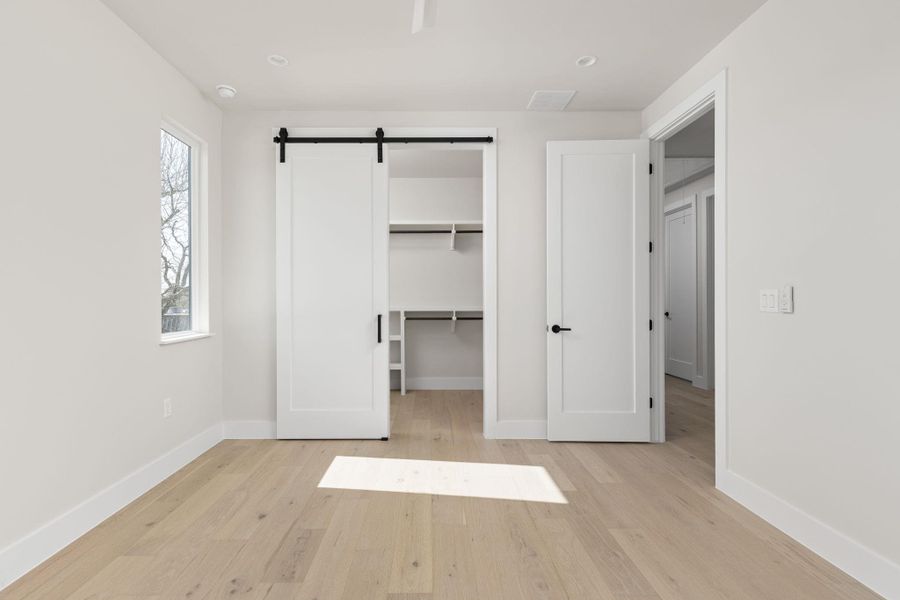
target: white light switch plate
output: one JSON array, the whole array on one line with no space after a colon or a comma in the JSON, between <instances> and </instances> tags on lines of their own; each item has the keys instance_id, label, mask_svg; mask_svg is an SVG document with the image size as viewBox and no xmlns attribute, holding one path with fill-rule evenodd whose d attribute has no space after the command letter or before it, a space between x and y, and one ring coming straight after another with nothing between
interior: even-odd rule
<instances>
[{"instance_id":1,"label":"white light switch plate","mask_svg":"<svg viewBox=\"0 0 900 600\"><path fill-rule=\"evenodd\" d=\"M793 286L787 285L782 288L779 297L779 311L783 313L794 313Z\"/></svg>"},{"instance_id":2,"label":"white light switch plate","mask_svg":"<svg viewBox=\"0 0 900 600\"><path fill-rule=\"evenodd\" d=\"M761 312L772 312L776 313L779 312L778 302L779 292L777 289L767 289L765 290L760 290L759 297L759 306Z\"/></svg>"}]
</instances>

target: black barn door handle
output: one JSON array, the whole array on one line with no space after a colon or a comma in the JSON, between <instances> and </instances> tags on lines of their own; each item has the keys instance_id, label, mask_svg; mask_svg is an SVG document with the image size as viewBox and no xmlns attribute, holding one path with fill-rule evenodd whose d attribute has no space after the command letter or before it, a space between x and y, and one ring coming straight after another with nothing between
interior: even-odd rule
<instances>
[{"instance_id":1,"label":"black barn door handle","mask_svg":"<svg viewBox=\"0 0 900 600\"><path fill-rule=\"evenodd\" d=\"M382 314L378 314L377 317L377 343L382 343Z\"/></svg>"}]
</instances>

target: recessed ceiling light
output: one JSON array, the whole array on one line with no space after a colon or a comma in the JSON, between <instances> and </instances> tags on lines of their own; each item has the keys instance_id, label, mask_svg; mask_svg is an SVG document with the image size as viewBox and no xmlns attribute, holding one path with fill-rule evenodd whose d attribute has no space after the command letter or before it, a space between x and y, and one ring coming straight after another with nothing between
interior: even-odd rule
<instances>
[{"instance_id":1,"label":"recessed ceiling light","mask_svg":"<svg viewBox=\"0 0 900 600\"><path fill-rule=\"evenodd\" d=\"M597 61L597 57L590 55L586 55L578 58L575 62L576 65L583 68L593 66Z\"/></svg>"},{"instance_id":2,"label":"recessed ceiling light","mask_svg":"<svg viewBox=\"0 0 900 600\"><path fill-rule=\"evenodd\" d=\"M267 57L267 61L271 64L278 67L286 66L289 62L287 58L281 55L276 54L272 54Z\"/></svg>"},{"instance_id":3,"label":"recessed ceiling light","mask_svg":"<svg viewBox=\"0 0 900 600\"><path fill-rule=\"evenodd\" d=\"M217 85L216 89L219 96L224 99L231 99L235 97L237 93L236 89L234 87L226 85Z\"/></svg>"}]
</instances>

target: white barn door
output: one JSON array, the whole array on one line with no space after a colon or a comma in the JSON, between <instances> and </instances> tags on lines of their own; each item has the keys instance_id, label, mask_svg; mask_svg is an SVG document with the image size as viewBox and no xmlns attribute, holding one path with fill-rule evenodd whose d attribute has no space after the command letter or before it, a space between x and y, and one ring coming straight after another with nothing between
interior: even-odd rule
<instances>
[{"instance_id":1,"label":"white barn door","mask_svg":"<svg viewBox=\"0 0 900 600\"><path fill-rule=\"evenodd\" d=\"M385 163L378 164L375 144L288 144L285 162L276 166L277 437L305 439L340 438L380 438L389 436L388 249L388 152L384 152Z\"/></svg>"},{"instance_id":2,"label":"white barn door","mask_svg":"<svg viewBox=\"0 0 900 600\"><path fill-rule=\"evenodd\" d=\"M548 439L560 441L650 441L649 372L649 141L641 140L553 142L548 143L547 241L548 305Z\"/></svg>"}]
</instances>

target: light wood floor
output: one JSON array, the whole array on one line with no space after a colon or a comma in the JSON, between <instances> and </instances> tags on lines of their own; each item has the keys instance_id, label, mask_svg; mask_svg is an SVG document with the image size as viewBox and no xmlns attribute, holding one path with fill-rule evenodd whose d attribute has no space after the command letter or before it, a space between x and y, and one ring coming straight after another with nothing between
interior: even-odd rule
<instances>
[{"instance_id":1,"label":"light wood floor","mask_svg":"<svg viewBox=\"0 0 900 600\"><path fill-rule=\"evenodd\" d=\"M320 442L224 441L1 594L0 599L140 600L178 598L195 600L228 598L329 600L524 599L649 600L878 598L872 593L713 489L712 397L672 379L668 398L669 444L551 444L544 441L486 441L481 436L481 395L471 392L420 392L393 398L393 431L390 442ZM547 468L570 502L564 505L378 492L320 489L315 486L336 454L542 465Z\"/></svg>"}]
</instances>

